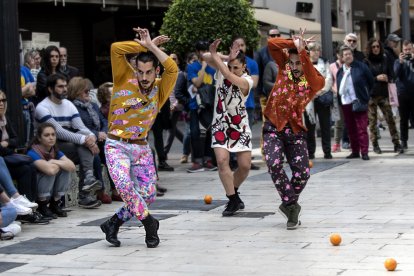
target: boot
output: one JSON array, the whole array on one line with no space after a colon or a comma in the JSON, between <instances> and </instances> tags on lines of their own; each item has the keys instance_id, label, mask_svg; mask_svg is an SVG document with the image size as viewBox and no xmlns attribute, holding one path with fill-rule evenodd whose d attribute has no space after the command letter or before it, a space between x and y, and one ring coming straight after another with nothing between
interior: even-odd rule
<instances>
[{"instance_id":1,"label":"boot","mask_svg":"<svg viewBox=\"0 0 414 276\"><path fill-rule=\"evenodd\" d=\"M141 221L144 226L146 233L145 241L147 245L148 248L154 248L158 246L160 241L157 232L159 228L159 221L149 214L145 219L141 220Z\"/></svg>"},{"instance_id":2,"label":"boot","mask_svg":"<svg viewBox=\"0 0 414 276\"><path fill-rule=\"evenodd\" d=\"M373 146L373 151L378 154L381 154L382 152L381 148L379 147L378 143L375 143L374 141Z\"/></svg>"},{"instance_id":3,"label":"boot","mask_svg":"<svg viewBox=\"0 0 414 276\"><path fill-rule=\"evenodd\" d=\"M44 217L46 218L57 219L58 216L49 209L48 205L49 201L47 200L43 201L39 201L37 202L39 207L38 207L37 211Z\"/></svg>"},{"instance_id":4,"label":"boot","mask_svg":"<svg viewBox=\"0 0 414 276\"><path fill-rule=\"evenodd\" d=\"M241 199L239 195L241 193L237 191L239 190L237 189L240 189L235 187L234 190L235 188L235 194L237 195L239 202L239 209L242 210L245 208L245 204L244 203Z\"/></svg>"},{"instance_id":5,"label":"boot","mask_svg":"<svg viewBox=\"0 0 414 276\"><path fill-rule=\"evenodd\" d=\"M117 236L120 227L123 223L123 221L122 220L118 218L117 214L114 214L112 217L100 225L101 230L106 234L106 240L110 243L114 245L115 247L119 247L121 243L118 239Z\"/></svg>"},{"instance_id":6,"label":"boot","mask_svg":"<svg viewBox=\"0 0 414 276\"><path fill-rule=\"evenodd\" d=\"M227 195L226 195L229 200L224 211L222 212L222 216L230 216L234 215L234 213L240 209L240 203L239 198L237 194L234 194L229 196Z\"/></svg>"},{"instance_id":7,"label":"boot","mask_svg":"<svg viewBox=\"0 0 414 276\"><path fill-rule=\"evenodd\" d=\"M53 199L51 199L50 204L50 210L59 217L67 217L67 212L63 210L62 209L60 205L60 200L56 201Z\"/></svg>"}]
</instances>

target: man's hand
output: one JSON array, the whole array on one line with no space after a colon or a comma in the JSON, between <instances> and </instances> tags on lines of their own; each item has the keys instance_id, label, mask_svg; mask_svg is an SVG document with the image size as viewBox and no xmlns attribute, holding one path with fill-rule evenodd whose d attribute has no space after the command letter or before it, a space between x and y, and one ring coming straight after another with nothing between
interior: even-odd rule
<instances>
[{"instance_id":1,"label":"man's hand","mask_svg":"<svg viewBox=\"0 0 414 276\"><path fill-rule=\"evenodd\" d=\"M91 151L93 155L99 154L99 147L95 144L94 144L90 147L88 147L90 151Z\"/></svg>"},{"instance_id":2,"label":"man's hand","mask_svg":"<svg viewBox=\"0 0 414 276\"><path fill-rule=\"evenodd\" d=\"M399 55L399 61L401 65L404 61L405 55L402 51Z\"/></svg>"},{"instance_id":3,"label":"man's hand","mask_svg":"<svg viewBox=\"0 0 414 276\"><path fill-rule=\"evenodd\" d=\"M209 48L209 52L213 55L217 54L217 49L220 43L221 43L221 39L217 39L213 41L214 42L210 44Z\"/></svg>"},{"instance_id":4,"label":"man's hand","mask_svg":"<svg viewBox=\"0 0 414 276\"><path fill-rule=\"evenodd\" d=\"M299 53L303 50L304 50L307 44L315 41L314 38L316 36L313 36L307 39L304 38L304 33L305 35L306 28L302 30L302 28L301 27L298 35L293 35L292 38L295 45Z\"/></svg>"},{"instance_id":5,"label":"man's hand","mask_svg":"<svg viewBox=\"0 0 414 276\"><path fill-rule=\"evenodd\" d=\"M154 45L151 39L148 29L143 29L138 27L133 29L137 34L136 33L136 37L134 40L142 46L148 49L149 49Z\"/></svg>"},{"instance_id":6,"label":"man's hand","mask_svg":"<svg viewBox=\"0 0 414 276\"><path fill-rule=\"evenodd\" d=\"M161 45L171 40L171 38L165 35L161 35L156 37L152 40L152 43L157 46Z\"/></svg>"},{"instance_id":7,"label":"man's hand","mask_svg":"<svg viewBox=\"0 0 414 276\"><path fill-rule=\"evenodd\" d=\"M388 82L388 76L385 74L379 74L381 75L377 75L376 79L379 81L386 82Z\"/></svg>"},{"instance_id":8,"label":"man's hand","mask_svg":"<svg viewBox=\"0 0 414 276\"><path fill-rule=\"evenodd\" d=\"M237 56L240 52L240 48L241 50L240 44L236 41L234 41L230 49L230 52L228 57L228 61L232 61L232 60L236 59Z\"/></svg>"},{"instance_id":9,"label":"man's hand","mask_svg":"<svg viewBox=\"0 0 414 276\"><path fill-rule=\"evenodd\" d=\"M93 145L94 145L96 141L96 137L93 135L89 135L85 138L85 142L84 145L89 148Z\"/></svg>"}]
</instances>

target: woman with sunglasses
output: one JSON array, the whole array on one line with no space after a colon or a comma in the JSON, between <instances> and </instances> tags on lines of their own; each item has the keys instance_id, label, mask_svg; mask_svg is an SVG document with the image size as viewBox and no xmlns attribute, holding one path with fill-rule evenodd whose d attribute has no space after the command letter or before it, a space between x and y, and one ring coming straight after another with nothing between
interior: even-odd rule
<instances>
[{"instance_id":1,"label":"woman with sunglasses","mask_svg":"<svg viewBox=\"0 0 414 276\"><path fill-rule=\"evenodd\" d=\"M392 110L389 101L388 83L392 80L393 68L389 66L388 60L381 42L376 38L371 38L368 43L366 48L367 60L366 62L374 77L375 81L373 88L371 91L370 99L368 105L368 115L370 135L370 139L372 143L374 152L381 155L382 151L378 144L379 136L379 131L377 126L378 112L377 113L378 107L381 109L388 126L394 146L394 152L404 153L404 151L400 144L399 136L393 116Z\"/></svg>"}]
</instances>

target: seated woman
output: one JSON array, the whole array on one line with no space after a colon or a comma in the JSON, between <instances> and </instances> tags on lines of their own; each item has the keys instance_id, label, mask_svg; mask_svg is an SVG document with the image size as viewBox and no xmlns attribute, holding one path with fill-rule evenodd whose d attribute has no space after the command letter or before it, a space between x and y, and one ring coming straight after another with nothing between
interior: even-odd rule
<instances>
[{"instance_id":1,"label":"seated woman","mask_svg":"<svg viewBox=\"0 0 414 276\"><path fill-rule=\"evenodd\" d=\"M92 102L89 93L90 89L91 89L89 80L81 77L73 77L68 84L68 99L71 100L76 107L82 120L85 125L97 138L97 143L100 151L103 151L103 146L107 137L108 123L101 113L97 104ZM101 190L97 192L97 199L103 203L108 204L112 202L111 197L105 193L105 189L102 174L102 166L101 168L102 161L99 154L96 154L94 160L94 176L101 182L102 186Z\"/></svg>"},{"instance_id":2,"label":"seated woman","mask_svg":"<svg viewBox=\"0 0 414 276\"><path fill-rule=\"evenodd\" d=\"M10 197L17 199L20 203L20 205L31 208L36 208L37 204L29 202L35 200L36 196L35 187L36 175L36 171L29 157L25 160L24 156L16 156L21 158L13 158L17 147L18 147L18 137L6 115L7 107L7 98L5 93L0 90L0 156L3 157L8 170L12 178L16 180L18 189L21 194L17 193L16 188L12 192L11 187L5 186L4 188ZM20 194L26 195L29 200L22 196Z\"/></svg>"},{"instance_id":3,"label":"seated woman","mask_svg":"<svg viewBox=\"0 0 414 276\"><path fill-rule=\"evenodd\" d=\"M67 216L67 214L61 207L60 201L61 197L65 195L70 185L70 173L75 171L75 164L56 148L56 129L51 123L42 123L37 128L36 135L27 154L34 160L34 164L38 170L37 183L39 211L44 217L50 217L54 218Z\"/></svg>"},{"instance_id":4,"label":"seated woman","mask_svg":"<svg viewBox=\"0 0 414 276\"><path fill-rule=\"evenodd\" d=\"M13 223L17 216L16 208L11 202L10 198L6 194L0 186L0 206L1 204L0 213L0 240L6 240L13 239L14 236L21 231L21 227L17 224Z\"/></svg>"}]
</instances>

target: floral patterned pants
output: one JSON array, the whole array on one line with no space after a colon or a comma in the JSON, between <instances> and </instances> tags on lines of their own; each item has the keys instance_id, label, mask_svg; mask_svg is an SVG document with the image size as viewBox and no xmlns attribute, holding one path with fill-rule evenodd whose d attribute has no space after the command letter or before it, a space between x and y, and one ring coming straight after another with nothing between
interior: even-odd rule
<instances>
[{"instance_id":1,"label":"floral patterned pants","mask_svg":"<svg viewBox=\"0 0 414 276\"><path fill-rule=\"evenodd\" d=\"M282 200L283 204L289 205L297 202L300 194L304 188L310 176L310 172L306 138L306 134L303 130L296 134L292 130L290 126L286 126L282 131L277 131L276 127L268 121L264 123L263 131L264 149L265 157L269 172L276 188ZM290 181L283 168L284 155L286 158L292 171L292 177Z\"/></svg>"},{"instance_id":2,"label":"floral patterned pants","mask_svg":"<svg viewBox=\"0 0 414 276\"><path fill-rule=\"evenodd\" d=\"M118 192L123 200L125 205L117 211L118 218L126 222L134 216L139 220L145 219L148 215L148 205L154 201L156 196L156 175L153 156L149 145L138 145L125 142L107 139L105 146L105 152L107 164L110 176L112 179Z\"/></svg>"}]
</instances>

